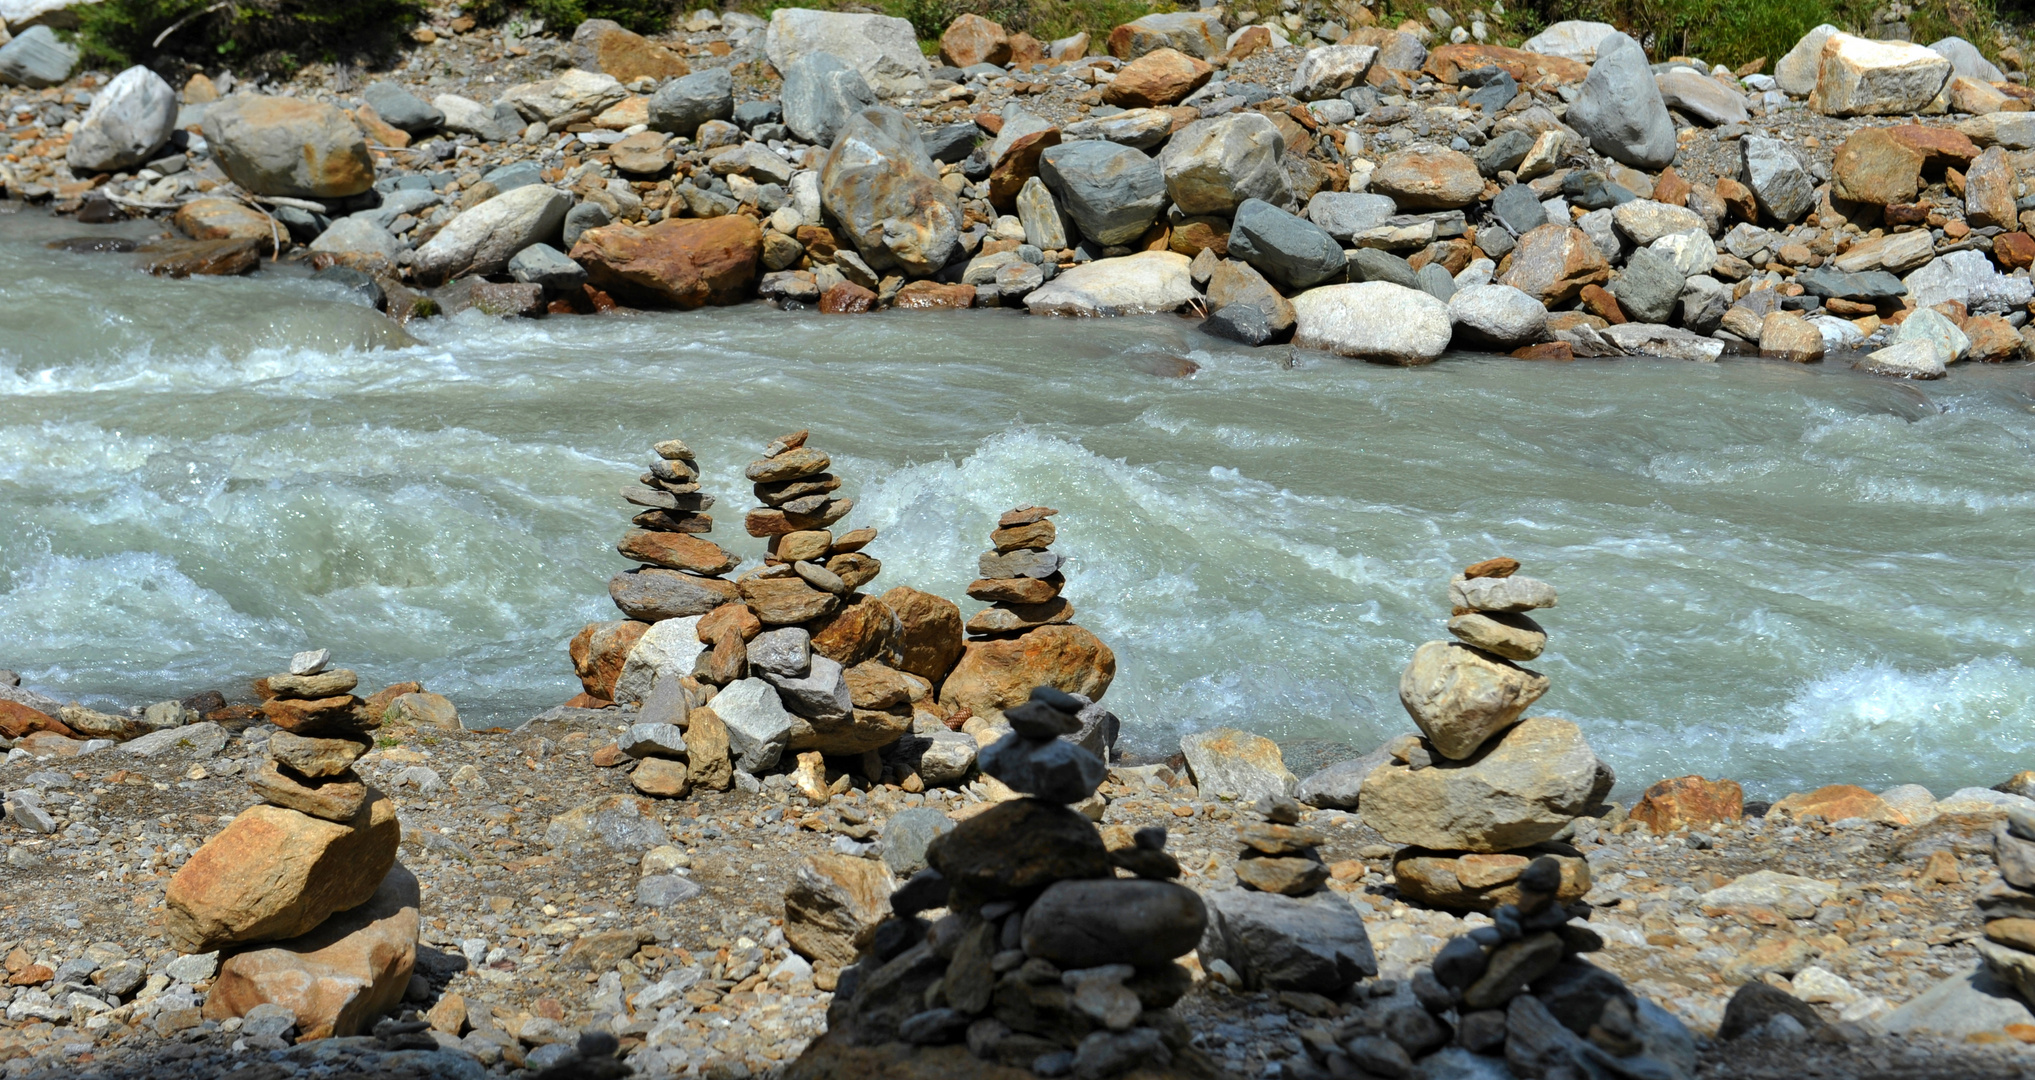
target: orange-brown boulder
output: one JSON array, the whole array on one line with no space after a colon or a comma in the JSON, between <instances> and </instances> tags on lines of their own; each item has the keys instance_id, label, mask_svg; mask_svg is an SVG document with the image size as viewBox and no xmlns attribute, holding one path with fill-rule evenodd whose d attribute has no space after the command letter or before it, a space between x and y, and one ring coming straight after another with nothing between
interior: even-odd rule
<instances>
[{"instance_id":1,"label":"orange-brown boulder","mask_svg":"<svg viewBox=\"0 0 2035 1080\"><path fill-rule=\"evenodd\" d=\"M277 226L269 217L237 201L223 198L200 198L184 204L173 217L173 225L184 235L196 240L237 239L272 240L276 236ZM288 235L285 229L282 240L288 243Z\"/></svg>"},{"instance_id":2,"label":"orange-brown boulder","mask_svg":"<svg viewBox=\"0 0 2035 1080\"><path fill-rule=\"evenodd\" d=\"M1580 83L1588 75L1588 67L1577 61L1500 46L1463 43L1440 45L1429 52L1422 69L1444 83L1455 85L1463 72L1496 66L1505 71L1520 83L1529 83L1551 75L1560 83Z\"/></svg>"},{"instance_id":3,"label":"orange-brown boulder","mask_svg":"<svg viewBox=\"0 0 2035 1080\"><path fill-rule=\"evenodd\" d=\"M723 604L702 617L697 629L697 637L702 643L711 645L718 640L723 632L729 629L737 631L745 642L752 640L761 632L761 621L743 603Z\"/></svg>"},{"instance_id":4,"label":"orange-brown boulder","mask_svg":"<svg viewBox=\"0 0 2035 1080\"><path fill-rule=\"evenodd\" d=\"M1981 362L1995 363L2021 359L2025 352L2025 343L2018 330L2002 316L1984 315L1968 318L1961 328L1970 341L1969 358Z\"/></svg>"},{"instance_id":5,"label":"orange-brown boulder","mask_svg":"<svg viewBox=\"0 0 2035 1080\"><path fill-rule=\"evenodd\" d=\"M1500 905L1517 902L1523 897L1515 881L1535 858L1553 857L1562 870L1556 901L1567 904L1581 899L1592 887L1588 862L1574 849L1560 844L1547 844L1511 852L1483 854L1438 852L1416 847L1404 847L1394 856L1393 871L1398 891L1405 899L1432 907L1456 910L1490 911Z\"/></svg>"},{"instance_id":6,"label":"orange-brown boulder","mask_svg":"<svg viewBox=\"0 0 2035 1080\"><path fill-rule=\"evenodd\" d=\"M958 68L966 68L983 62L1001 66L1011 62L1012 52L1010 38L1002 26L975 13L963 13L954 19L941 35L939 41L940 56L945 63Z\"/></svg>"},{"instance_id":7,"label":"orange-brown boulder","mask_svg":"<svg viewBox=\"0 0 2035 1080\"><path fill-rule=\"evenodd\" d=\"M1645 825L1655 834L1665 834L1687 827L1703 827L1719 823L1735 823L1742 820L1744 799L1742 786L1730 779L1711 781L1697 775L1659 781L1645 791L1629 813L1630 818Z\"/></svg>"},{"instance_id":8,"label":"orange-brown boulder","mask_svg":"<svg viewBox=\"0 0 2035 1080\"><path fill-rule=\"evenodd\" d=\"M1810 792L1790 794L1773 804L1768 814L1798 818L1819 817L1828 822L1857 818L1898 825L1909 824L1907 816L1895 810L1877 795L1859 786L1839 784L1826 786Z\"/></svg>"},{"instance_id":9,"label":"orange-brown boulder","mask_svg":"<svg viewBox=\"0 0 2035 1080\"><path fill-rule=\"evenodd\" d=\"M963 622L957 605L947 599L904 586L897 586L884 593L880 600L897 616L899 623L897 650L901 658L896 665L898 669L922 677L937 685L948 676L964 650Z\"/></svg>"},{"instance_id":10,"label":"orange-brown boulder","mask_svg":"<svg viewBox=\"0 0 2035 1080\"><path fill-rule=\"evenodd\" d=\"M1013 140L995 164L988 180L989 200L1000 212L1015 213L1015 200L1027 180L1038 174L1039 160L1045 150L1061 143L1061 132L1056 126L1028 133Z\"/></svg>"},{"instance_id":11,"label":"orange-brown boulder","mask_svg":"<svg viewBox=\"0 0 2035 1080\"><path fill-rule=\"evenodd\" d=\"M668 219L647 227L620 224L587 230L574 245L570 256L587 270L590 284L626 302L649 306L689 309L711 304L730 304L744 301L756 276L762 242L761 228L755 220L740 214L704 219Z\"/></svg>"},{"instance_id":12,"label":"orange-brown boulder","mask_svg":"<svg viewBox=\"0 0 2035 1080\"><path fill-rule=\"evenodd\" d=\"M897 648L900 626L899 616L879 598L858 593L845 598L839 608L806 624L813 650L849 668L871 659L891 659Z\"/></svg>"},{"instance_id":13,"label":"orange-brown boulder","mask_svg":"<svg viewBox=\"0 0 2035 1080\"><path fill-rule=\"evenodd\" d=\"M1137 108L1167 106L1180 101L1209 81L1214 69L1208 63L1171 48L1163 48L1147 53L1125 65L1103 91L1104 102L1124 108Z\"/></svg>"},{"instance_id":14,"label":"orange-brown boulder","mask_svg":"<svg viewBox=\"0 0 2035 1080\"><path fill-rule=\"evenodd\" d=\"M824 314L853 314L870 312L876 305L878 297L873 291L852 282L842 281L834 284L823 295L818 309Z\"/></svg>"},{"instance_id":15,"label":"orange-brown boulder","mask_svg":"<svg viewBox=\"0 0 2035 1080\"><path fill-rule=\"evenodd\" d=\"M616 683L630 652L650 627L649 623L635 620L589 623L570 642L569 651L575 672L581 681L584 692L591 697L612 700Z\"/></svg>"},{"instance_id":16,"label":"orange-brown boulder","mask_svg":"<svg viewBox=\"0 0 2035 1080\"><path fill-rule=\"evenodd\" d=\"M361 1035L371 1028L376 1018L400 1005L413 972L419 931L420 886L415 876L399 863L392 866L367 902L338 914L302 936L234 955L222 963L202 1015L215 1021L243 1015L261 1004L279 1004L295 1013L300 1040Z\"/></svg>"},{"instance_id":17,"label":"orange-brown boulder","mask_svg":"<svg viewBox=\"0 0 2035 1080\"><path fill-rule=\"evenodd\" d=\"M50 732L66 738L75 738L76 734L58 719L24 704L0 698L0 735L10 739L19 739L36 732Z\"/></svg>"},{"instance_id":18,"label":"orange-brown boulder","mask_svg":"<svg viewBox=\"0 0 2035 1080\"><path fill-rule=\"evenodd\" d=\"M1833 158L1831 195L1839 198L1881 206L1912 201L1921 186L1921 173L1928 155L1886 128L1865 128L1853 133L1838 148Z\"/></svg>"},{"instance_id":19,"label":"orange-brown boulder","mask_svg":"<svg viewBox=\"0 0 2035 1080\"><path fill-rule=\"evenodd\" d=\"M1111 649L1083 627L1069 624L1044 626L1008 639L967 642L961 658L942 684L939 701L949 708L968 708L975 716L993 718L1027 700L1032 690L1042 684L1099 700L1115 677L1116 661Z\"/></svg>"},{"instance_id":20,"label":"orange-brown boulder","mask_svg":"<svg viewBox=\"0 0 2035 1080\"><path fill-rule=\"evenodd\" d=\"M394 805L379 791L369 788L367 805L348 823L330 822L269 804L252 806L196 851L172 879L165 893L165 932L171 944L185 952L206 952L228 945L280 940L306 934L334 913L356 907L372 898L395 860L401 832Z\"/></svg>"},{"instance_id":21,"label":"orange-brown boulder","mask_svg":"<svg viewBox=\"0 0 2035 1080\"><path fill-rule=\"evenodd\" d=\"M1574 299L1586 285L1604 283L1610 279L1611 269L1589 236L1576 227L1550 223L1532 229L1521 238L1511 257L1511 267L1499 278L1500 282L1519 289L1549 308Z\"/></svg>"},{"instance_id":22,"label":"orange-brown boulder","mask_svg":"<svg viewBox=\"0 0 2035 1080\"><path fill-rule=\"evenodd\" d=\"M905 310L960 309L972 308L976 296L975 287L959 283L943 284L928 279L908 282L898 292L892 302L893 308Z\"/></svg>"},{"instance_id":23,"label":"orange-brown boulder","mask_svg":"<svg viewBox=\"0 0 2035 1080\"><path fill-rule=\"evenodd\" d=\"M581 23L573 36L574 55L580 67L610 75L625 84L646 77L662 80L689 74L689 66L679 54L609 20L590 19Z\"/></svg>"}]
</instances>

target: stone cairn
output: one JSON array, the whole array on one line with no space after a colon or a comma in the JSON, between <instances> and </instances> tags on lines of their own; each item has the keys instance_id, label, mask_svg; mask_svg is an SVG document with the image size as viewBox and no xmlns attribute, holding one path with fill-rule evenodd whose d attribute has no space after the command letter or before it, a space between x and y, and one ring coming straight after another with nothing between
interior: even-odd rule
<instances>
[{"instance_id":1,"label":"stone cairn","mask_svg":"<svg viewBox=\"0 0 2035 1080\"><path fill-rule=\"evenodd\" d=\"M2035 814L2019 808L2008 808L2006 818L1993 826L1994 855L2001 879L1983 888L1974 900L1985 921L1983 939L1973 942L1987 968L2031 1003L2035 1003Z\"/></svg>"},{"instance_id":2,"label":"stone cairn","mask_svg":"<svg viewBox=\"0 0 2035 1080\"><path fill-rule=\"evenodd\" d=\"M1446 908L1484 911L1519 900L1519 876L1534 860L1550 856L1561 871L1560 900L1578 899L1590 887L1588 865L1574 848L1558 842L1579 815L1601 804L1616 780L1571 722L1550 717L1519 717L1549 686L1546 676L1515 664L1540 655L1548 635L1526 612L1556 605L1556 590L1547 583L1519 575L1517 560L1496 557L1473 565L1450 582L1451 617L1446 627L1457 640L1421 644L1401 676L1400 699L1424 735L1403 737L1387 747L1391 758L1365 778L1359 808L1364 821L1401 848L1393 864L1400 894L1410 900Z\"/></svg>"},{"instance_id":3,"label":"stone cairn","mask_svg":"<svg viewBox=\"0 0 2035 1080\"><path fill-rule=\"evenodd\" d=\"M970 1056L1048 1076L1112 1077L1138 1069L1171 1068L1167 1075L1219 1075L1190 1044L1187 1026L1170 1008L1190 987L1190 972L1175 961L1196 947L1206 926L1206 911L1198 894L1174 881L1180 867L1164 850L1164 829L1140 829L1133 847L1112 853L1094 823L1068 806L1091 797L1107 773L1100 758L1063 737L1078 731L1082 700L1039 686L1026 702L1003 712L1012 729L980 755L983 771L1027 797L997 804L936 838L926 851L929 865L891 895L892 916L880 923L857 963L842 972L829 1018L830 1033L806 1051L809 1058L831 1058L844 1069L874 1065L890 1052L858 1049L902 1042L937 1075L964 1075ZM920 915L943 906L947 913L931 924Z\"/></svg>"},{"instance_id":4,"label":"stone cairn","mask_svg":"<svg viewBox=\"0 0 2035 1080\"><path fill-rule=\"evenodd\" d=\"M1243 888L1295 897L1311 895L1324 887L1330 876L1329 868L1319 859L1318 846L1327 842L1327 836L1317 829L1300 825L1300 803L1286 796L1266 796L1254 806L1262 822L1243 821L1236 828L1245 848L1235 865L1235 873Z\"/></svg>"},{"instance_id":5,"label":"stone cairn","mask_svg":"<svg viewBox=\"0 0 2035 1080\"><path fill-rule=\"evenodd\" d=\"M970 619L965 630L974 637L989 637L1015 634L1040 627L1069 622L1075 609L1059 594L1066 583L1061 571L1065 556L1047 550L1056 538L1056 526L1048 519L1058 513L1054 508L1029 506L1016 508L1002 515L990 538L993 548L979 556L979 579L968 585L967 596L993 603Z\"/></svg>"},{"instance_id":6,"label":"stone cairn","mask_svg":"<svg viewBox=\"0 0 2035 1080\"><path fill-rule=\"evenodd\" d=\"M702 536L712 530L712 517L704 512L714 504L714 497L701 490L699 466L693 452L679 439L656 442L650 470L639 477L640 488L624 488L622 498L645 509L632 519L633 526L616 545L621 554L643 565L611 578L610 593L618 608L633 619L653 623L663 619L700 615L736 598L735 586L723 579L741 560Z\"/></svg>"},{"instance_id":7,"label":"stone cairn","mask_svg":"<svg viewBox=\"0 0 2035 1080\"><path fill-rule=\"evenodd\" d=\"M1588 918L1588 905L1563 906L1559 897L1570 875L1557 858L1542 855L1511 877L1511 901L1494 907L1491 924L1451 939L1397 994L1369 999L1337 1028L1332 1045L1308 1044L1309 1058L1288 1059L1287 1075L1303 1080L1351 1076L1513 1076L1573 1080L1589 1077L1687 1077L1696 1073L1694 1036L1666 1010L1633 994L1615 974L1589 963L1582 955L1602 949L1602 937L1576 920Z\"/></svg>"},{"instance_id":8,"label":"stone cairn","mask_svg":"<svg viewBox=\"0 0 2035 1080\"><path fill-rule=\"evenodd\" d=\"M263 715L276 729L268 738L268 758L249 784L263 802L244 811L191 856L166 887L165 928L171 943L187 954L240 949L223 962L205 1008L208 1019L241 1016L259 1004L281 1004L296 1012L300 1036L351 1035L402 1000L415 961L418 891L416 878L396 863L401 829L392 803L353 772L353 764L368 751L379 720L352 691L358 682L353 670L326 670L327 650L296 654L288 672L257 681Z\"/></svg>"}]
</instances>

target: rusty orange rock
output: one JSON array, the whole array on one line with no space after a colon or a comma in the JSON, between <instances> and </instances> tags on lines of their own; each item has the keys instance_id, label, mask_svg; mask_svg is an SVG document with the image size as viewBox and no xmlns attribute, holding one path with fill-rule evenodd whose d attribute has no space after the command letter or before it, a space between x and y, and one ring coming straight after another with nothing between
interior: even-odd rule
<instances>
[{"instance_id":1,"label":"rusty orange rock","mask_svg":"<svg viewBox=\"0 0 2035 1080\"><path fill-rule=\"evenodd\" d=\"M939 41L940 55L944 62L954 67L965 68L981 63L1006 65L1013 59L1010 37L1001 25L974 13L963 13L955 18L941 35Z\"/></svg>"},{"instance_id":2,"label":"rusty orange rock","mask_svg":"<svg viewBox=\"0 0 2035 1080\"><path fill-rule=\"evenodd\" d=\"M849 668L876 657L888 660L896 648L901 626L899 616L879 598L855 593L844 599L838 608L814 619L806 625L814 651Z\"/></svg>"},{"instance_id":3,"label":"rusty orange rock","mask_svg":"<svg viewBox=\"0 0 2035 1080\"><path fill-rule=\"evenodd\" d=\"M669 219L647 227L619 224L586 231L574 245L570 256L586 268L591 284L622 300L643 305L687 309L740 302L748 298L749 286L756 279L762 244L761 228L755 220L740 214L704 219Z\"/></svg>"},{"instance_id":4,"label":"rusty orange rock","mask_svg":"<svg viewBox=\"0 0 2035 1080\"><path fill-rule=\"evenodd\" d=\"M1014 213L1017 196L1028 179L1038 174L1039 160L1045 150L1060 144L1061 134L1057 126L1026 134L1014 140L995 164L988 180L989 200L1000 212Z\"/></svg>"},{"instance_id":5,"label":"rusty orange rock","mask_svg":"<svg viewBox=\"0 0 2035 1080\"><path fill-rule=\"evenodd\" d=\"M1161 48L1145 54L1125 65L1103 91L1104 102L1124 108L1169 106L1183 99L1209 81L1214 69L1208 63L1171 48Z\"/></svg>"},{"instance_id":6,"label":"rusty orange rock","mask_svg":"<svg viewBox=\"0 0 2035 1080\"><path fill-rule=\"evenodd\" d=\"M715 543L690 534L641 530L632 530L624 535L616 546L619 553L640 563L709 576L718 576L734 568L739 560Z\"/></svg>"},{"instance_id":7,"label":"rusty orange rock","mask_svg":"<svg viewBox=\"0 0 2035 1080\"><path fill-rule=\"evenodd\" d=\"M1658 782L1647 789L1630 812L1629 817L1646 825L1654 834L1666 834L1685 827L1699 827L1719 823L1734 823L1742 820L1744 799L1741 785L1729 779L1707 780L1698 774Z\"/></svg>"},{"instance_id":8,"label":"rusty orange rock","mask_svg":"<svg viewBox=\"0 0 2035 1080\"><path fill-rule=\"evenodd\" d=\"M348 823L327 822L295 811L269 805L252 806L195 852L172 879L165 893L165 931L171 943L184 952L206 952L229 945L280 940L306 934L334 913L356 907L372 898L395 860L401 832L394 805L380 792L370 787L367 805Z\"/></svg>"},{"instance_id":9,"label":"rusty orange rock","mask_svg":"<svg viewBox=\"0 0 2035 1080\"><path fill-rule=\"evenodd\" d=\"M906 283L893 298L892 308L907 310L965 309L973 306L976 294L975 287L958 283L944 284L929 280L920 280Z\"/></svg>"},{"instance_id":10,"label":"rusty orange rock","mask_svg":"<svg viewBox=\"0 0 2035 1080\"><path fill-rule=\"evenodd\" d=\"M1769 814L1799 818L1818 817L1830 822L1856 818L1898 825L1909 825L1909 818L1886 804L1878 795L1855 785L1838 784L1826 786L1807 793L1790 794L1772 805Z\"/></svg>"},{"instance_id":11,"label":"rusty orange rock","mask_svg":"<svg viewBox=\"0 0 2035 1080\"><path fill-rule=\"evenodd\" d=\"M592 697L612 700L615 684L620 675L629 653L649 628L650 623L632 620L588 624L570 641L569 652L575 670L586 694Z\"/></svg>"},{"instance_id":12,"label":"rusty orange rock","mask_svg":"<svg viewBox=\"0 0 2035 1080\"><path fill-rule=\"evenodd\" d=\"M66 738L77 738L76 734L58 719L26 705L9 700L0 699L0 734L9 739L18 739L36 732L50 732Z\"/></svg>"},{"instance_id":13,"label":"rusty orange rock","mask_svg":"<svg viewBox=\"0 0 2035 1080\"><path fill-rule=\"evenodd\" d=\"M1520 238L1518 246L1511 255L1511 265L1499 281L1517 288L1550 308L1575 298L1586 285L1601 285L1610 279L1611 269L1587 234L1574 227L1551 223L1534 228Z\"/></svg>"},{"instance_id":14,"label":"rusty orange rock","mask_svg":"<svg viewBox=\"0 0 2035 1080\"><path fill-rule=\"evenodd\" d=\"M979 717L995 717L1025 701L1034 687L1046 685L1099 700L1115 677L1116 659L1109 647L1084 628L1069 624L1043 626L1009 639L967 642L962 656L941 687L940 702L951 709L966 708Z\"/></svg>"},{"instance_id":15,"label":"rusty orange rock","mask_svg":"<svg viewBox=\"0 0 2035 1080\"><path fill-rule=\"evenodd\" d=\"M1925 153L1885 128L1866 128L1851 134L1836 151L1833 160L1831 194L1838 198L1881 206L1912 201L1920 187L1922 169L1928 159Z\"/></svg>"},{"instance_id":16,"label":"rusty orange rock","mask_svg":"<svg viewBox=\"0 0 2035 1080\"><path fill-rule=\"evenodd\" d=\"M401 1002L414 967L419 928L420 887L415 875L398 863L387 872L367 902L332 917L305 935L228 957L222 965L204 1007L204 1016L215 1021L243 1015L262 1003L282 1005L296 1014L300 1039L357 1036Z\"/></svg>"},{"instance_id":17,"label":"rusty orange rock","mask_svg":"<svg viewBox=\"0 0 2035 1080\"><path fill-rule=\"evenodd\" d=\"M1551 75L1560 83L1580 83L1588 73L1588 66L1569 59L1500 46L1463 43L1442 45L1429 52L1423 70L1450 85L1458 84L1461 73L1493 66L1500 67L1520 83L1529 83Z\"/></svg>"},{"instance_id":18,"label":"rusty orange rock","mask_svg":"<svg viewBox=\"0 0 2035 1080\"><path fill-rule=\"evenodd\" d=\"M899 619L896 646L902 659L895 665L901 670L922 677L937 685L947 676L959 659L964 649L963 625L958 606L942 597L898 585L884 593L880 601Z\"/></svg>"}]
</instances>

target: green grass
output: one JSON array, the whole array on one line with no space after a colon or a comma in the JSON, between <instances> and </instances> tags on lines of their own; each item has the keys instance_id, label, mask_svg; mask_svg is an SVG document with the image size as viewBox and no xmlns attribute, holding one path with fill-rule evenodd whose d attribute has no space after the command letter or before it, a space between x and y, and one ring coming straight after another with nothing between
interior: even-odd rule
<instances>
[{"instance_id":1,"label":"green grass","mask_svg":"<svg viewBox=\"0 0 2035 1080\"><path fill-rule=\"evenodd\" d=\"M1045 43L1083 31L1091 35L1091 50L1099 51L1111 28L1148 14L1181 10L1181 5L1169 0L875 0L873 5L889 15L909 20L929 55L937 53L937 39L954 18L969 12L991 19L1012 33L1025 32ZM726 8L767 18L780 8L837 9L848 5L846 1L785 3L778 0L732 0ZM1266 0L1266 7L1276 6L1273 0Z\"/></svg>"},{"instance_id":2,"label":"green grass","mask_svg":"<svg viewBox=\"0 0 2035 1080\"><path fill-rule=\"evenodd\" d=\"M82 22L76 37L89 63L110 67L142 62L169 68L181 62L196 68L215 68L224 63L241 70L289 72L309 61L371 60L392 54L403 34L429 11L424 0L242 0L213 9L212 0L106 0L77 8ZM169 30L159 47L154 41Z\"/></svg>"},{"instance_id":3,"label":"green grass","mask_svg":"<svg viewBox=\"0 0 2035 1080\"><path fill-rule=\"evenodd\" d=\"M547 29L568 37L581 22L593 18L608 19L636 32L648 34L667 30L685 7L671 0L480 0L465 6L465 10L483 23L497 23L518 12L543 20Z\"/></svg>"}]
</instances>

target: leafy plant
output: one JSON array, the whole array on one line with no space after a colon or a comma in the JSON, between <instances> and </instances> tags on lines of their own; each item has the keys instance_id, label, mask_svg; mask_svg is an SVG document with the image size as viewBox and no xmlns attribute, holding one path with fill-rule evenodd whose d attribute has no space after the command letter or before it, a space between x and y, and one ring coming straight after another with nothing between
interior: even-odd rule
<instances>
[{"instance_id":1,"label":"leafy plant","mask_svg":"<svg viewBox=\"0 0 2035 1080\"><path fill-rule=\"evenodd\" d=\"M581 22L595 18L610 20L639 33L652 33L667 30L681 5L675 0L479 0L464 6L467 12L483 23L499 23L519 11L543 20L545 26L568 37Z\"/></svg>"},{"instance_id":2,"label":"leafy plant","mask_svg":"<svg viewBox=\"0 0 2035 1080\"><path fill-rule=\"evenodd\" d=\"M172 68L180 63L201 67L216 63L219 56L232 56L236 67L286 73L295 69L303 56L369 61L392 54L402 32L427 14L426 0L102 0L77 8L81 21L77 38L88 61L110 67L139 63Z\"/></svg>"}]
</instances>

